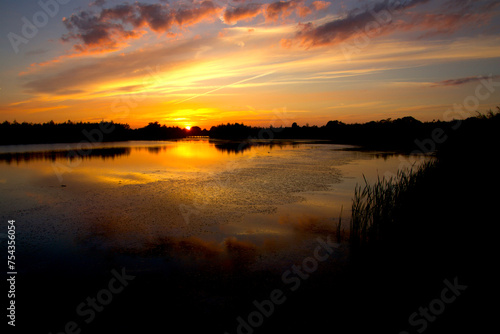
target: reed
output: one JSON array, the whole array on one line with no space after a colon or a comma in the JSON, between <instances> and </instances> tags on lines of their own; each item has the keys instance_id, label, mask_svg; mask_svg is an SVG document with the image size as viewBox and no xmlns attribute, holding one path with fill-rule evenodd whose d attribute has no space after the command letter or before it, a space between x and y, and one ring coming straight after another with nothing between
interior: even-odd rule
<instances>
[{"instance_id":1,"label":"reed","mask_svg":"<svg viewBox=\"0 0 500 334\"><path fill-rule=\"evenodd\" d=\"M337 227L336 234L337 239L337 243L341 243L342 239L341 230L342 219L343 205L341 205Z\"/></svg>"},{"instance_id":2,"label":"reed","mask_svg":"<svg viewBox=\"0 0 500 334\"><path fill-rule=\"evenodd\" d=\"M395 176L388 178L378 178L374 184L369 184L365 177L363 185L356 184L352 206L352 215L350 227L350 240L352 245L365 244L369 242L376 242L388 236L391 231L402 223L400 217L405 214L405 204L412 200L418 193L418 186L426 176L429 173L435 168L435 161L430 161L420 165L419 167L399 170Z\"/></svg>"}]
</instances>

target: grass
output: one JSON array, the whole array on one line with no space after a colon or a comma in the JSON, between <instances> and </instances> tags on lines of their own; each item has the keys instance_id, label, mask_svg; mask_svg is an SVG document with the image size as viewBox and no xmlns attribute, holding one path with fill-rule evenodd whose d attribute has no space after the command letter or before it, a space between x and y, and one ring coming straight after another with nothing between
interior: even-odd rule
<instances>
[{"instance_id":1,"label":"grass","mask_svg":"<svg viewBox=\"0 0 500 334\"><path fill-rule=\"evenodd\" d=\"M375 244L383 239L412 237L409 234L424 233L420 236L430 237L428 231L437 229L445 231L456 228L456 224L452 226L446 225L451 222L450 215L454 216L458 205L450 201L460 192L464 198L474 194L476 199L481 197L483 202L488 202L488 197L484 198L485 190L477 188L498 180L493 161L499 152L500 106L497 113L492 111L462 120L456 130L448 130L445 142L438 146L436 159L422 164L415 168L399 170L394 177L380 178L373 184L369 184L365 178L365 184L356 185L352 206L352 216L350 226L350 240L352 246ZM440 213L441 221L436 221L435 217L436 212ZM479 183L478 178L487 178ZM481 202L478 207L487 207ZM458 221L463 216L457 215Z\"/></svg>"},{"instance_id":2,"label":"grass","mask_svg":"<svg viewBox=\"0 0 500 334\"><path fill-rule=\"evenodd\" d=\"M338 222L336 231L337 243L341 243L342 239L341 230L342 219L343 205L342 205L340 210Z\"/></svg>"},{"instance_id":3,"label":"grass","mask_svg":"<svg viewBox=\"0 0 500 334\"><path fill-rule=\"evenodd\" d=\"M406 170L401 170L392 178L380 178L374 182L366 182L356 186L352 204L352 213L350 237L351 245L348 282L345 286L349 300L363 300L354 304L353 313L357 316L362 313L370 327L383 332L399 332L405 329L415 330L408 317L422 305L439 296L438 292L443 289L442 280L456 278L470 287L453 307L447 307L446 314L428 326L426 333L478 332L477 327L488 328L484 319L495 317L484 315L485 309L476 307L485 303L485 297L492 293L488 278L494 276L498 241L498 236L493 231L498 218L498 197L494 191L500 188L500 178L496 161L500 153L500 114L489 113L457 122L458 129L448 129L445 141L436 146L435 160ZM380 299L387 305L398 305L390 315L380 305ZM348 332L363 332L352 328L348 326Z\"/></svg>"},{"instance_id":4,"label":"grass","mask_svg":"<svg viewBox=\"0 0 500 334\"><path fill-rule=\"evenodd\" d=\"M377 242L389 236L391 232L401 224L401 220L402 214L406 214L405 209L408 203L418 195L418 188L420 183L435 167L436 163L433 160L420 165L416 168L404 169L397 172L396 176L388 178L378 178L374 184L369 184L366 179L364 185L356 185L352 206L352 214L350 230L350 244L354 246Z\"/></svg>"}]
</instances>

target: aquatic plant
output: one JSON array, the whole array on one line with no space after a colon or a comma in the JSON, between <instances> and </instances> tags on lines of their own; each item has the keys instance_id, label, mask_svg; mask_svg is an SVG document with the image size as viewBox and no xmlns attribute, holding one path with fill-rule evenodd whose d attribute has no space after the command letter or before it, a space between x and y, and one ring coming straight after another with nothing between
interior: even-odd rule
<instances>
[{"instance_id":1,"label":"aquatic plant","mask_svg":"<svg viewBox=\"0 0 500 334\"><path fill-rule=\"evenodd\" d=\"M418 191L418 187L421 182L435 167L436 163L433 161L429 161L420 165L416 168L411 168L398 170L397 175L387 178L378 178L374 184L369 184L364 176L365 185L356 184L352 206L352 215L350 227L350 240L352 245L366 244L368 242L375 242L387 237L392 230L398 227L397 224L401 224L401 217L409 212L405 212L405 205L414 198L421 195Z\"/></svg>"}]
</instances>

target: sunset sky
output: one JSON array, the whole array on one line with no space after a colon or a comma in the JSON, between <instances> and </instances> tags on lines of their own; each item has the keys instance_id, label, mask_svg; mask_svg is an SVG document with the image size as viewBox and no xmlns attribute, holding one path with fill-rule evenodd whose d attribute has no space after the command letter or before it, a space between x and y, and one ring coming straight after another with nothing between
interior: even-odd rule
<instances>
[{"instance_id":1,"label":"sunset sky","mask_svg":"<svg viewBox=\"0 0 500 334\"><path fill-rule=\"evenodd\" d=\"M461 116L458 109L486 111L500 105L500 2L496 0L402 0L398 1L334 0L330 1L182 0L143 0L136 2L104 0L89 1L71 0L4 0L0 5L1 50L0 55L0 121L36 122L89 121L112 120L138 127L155 120L168 125L208 127L227 122L242 122L249 125L289 125L293 122L300 124L323 125L330 120L339 120L349 123L412 116L423 121Z\"/></svg>"}]
</instances>

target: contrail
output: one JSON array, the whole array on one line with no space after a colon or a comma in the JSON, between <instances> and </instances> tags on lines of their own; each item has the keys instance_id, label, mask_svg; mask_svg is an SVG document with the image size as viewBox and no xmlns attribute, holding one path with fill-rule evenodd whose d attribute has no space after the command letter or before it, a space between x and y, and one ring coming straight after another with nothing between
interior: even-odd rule
<instances>
[{"instance_id":1,"label":"contrail","mask_svg":"<svg viewBox=\"0 0 500 334\"><path fill-rule=\"evenodd\" d=\"M273 73L277 71L270 71L268 72L263 74L257 75L253 77L241 80L237 82L233 83L223 86L219 87L201 94L198 94L185 99L177 102L173 104L178 104L195 98L209 94L224 88L239 84L245 82L261 77L262 77Z\"/></svg>"}]
</instances>

